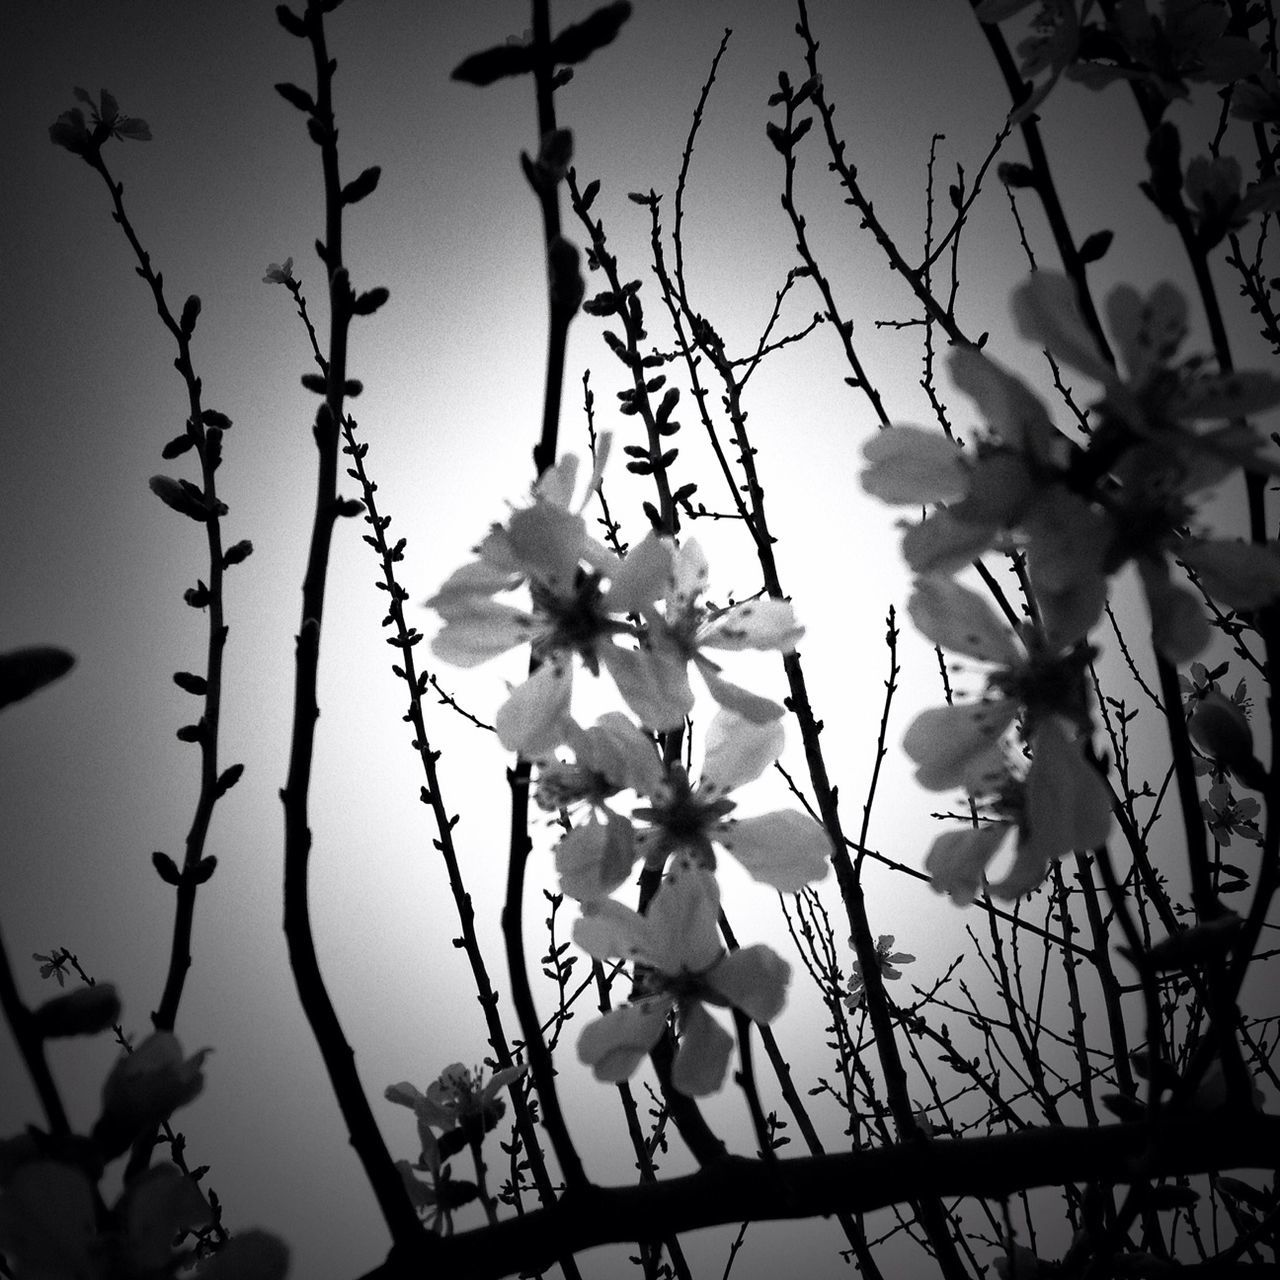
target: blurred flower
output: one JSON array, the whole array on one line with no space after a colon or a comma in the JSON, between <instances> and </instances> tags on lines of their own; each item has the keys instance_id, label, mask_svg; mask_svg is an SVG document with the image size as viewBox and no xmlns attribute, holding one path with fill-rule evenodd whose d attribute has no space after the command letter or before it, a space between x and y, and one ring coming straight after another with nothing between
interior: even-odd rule
<instances>
[{"instance_id":1,"label":"blurred flower","mask_svg":"<svg viewBox=\"0 0 1280 1280\"><path fill-rule=\"evenodd\" d=\"M984 698L973 702L955 703L921 712L907 729L902 748L918 766L916 779L931 791L962 787L974 795L988 792L1007 776L1003 734L1021 716L1024 736L1032 738L1045 717L1062 717L1085 733L1089 723L1083 672L1090 651L1082 650L1063 655L1045 647L1034 631L1025 631L1029 645L1024 645L979 594L945 577L919 578L906 607L919 632L942 648L992 665Z\"/></svg>"},{"instance_id":2,"label":"blurred flower","mask_svg":"<svg viewBox=\"0 0 1280 1280\"><path fill-rule=\"evenodd\" d=\"M93 1139L108 1160L122 1153L140 1133L168 1118L172 1111L192 1101L202 1091L204 1080L202 1065L211 1049L204 1049L185 1059L180 1044L171 1032L155 1032L134 1049L118 1059L103 1087L101 1113L93 1131Z\"/></svg>"},{"instance_id":3,"label":"blurred flower","mask_svg":"<svg viewBox=\"0 0 1280 1280\"><path fill-rule=\"evenodd\" d=\"M1044 719L1030 737L1031 765L1023 779L1008 778L991 805L999 819L978 827L944 833L935 840L924 862L935 890L948 895L959 905L971 904L986 883L986 868L1012 834L1015 838L1014 860L1002 881L985 886L992 895L1009 900L1031 893L1045 879L1050 863L1077 849L1092 849L1108 838L1111 822L1110 795L1094 767L1084 759L1081 741L1070 738L1066 723L1053 715Z\"/></svg>"},{"instance_id":4,"label":"blurred flower","mask_svg":"<svg viewBox=\"0 0 1280 1280\"><path fill-rule=\"evenodd\" d=\"M295 282L292 270L294 260L290 256L282 264L270 263L263 278L263 283L273 283L289 286Z\"/></svg>"},{"instance_id":5,"label":"blurred flower","mask_svg":"<svg viewBox=\"0 0 1280 1280\"><path fill-rule=\"evenodd\" d=\"M578 1055L600 1081L618 1082L627 1079L661 1036L669 1014L675 1010L681 1039L672 1070L672 1083L682 1093L697 1097L716 1092L723 1083L734 1038L707 1012L706 1004L737 1008L757 1022L768 1023L783 1009L790 972L788 964L767 946L757 944L726 953L718 937L719 889L713 876L689 861L679 861L658 889L644 916L610 899L586 905L574 931L574 940L597 960L620 957L640 965L634 1000L585 1026L578 1040Z\"/></svg>"},{"instance_id":6,"label":"blurred flower","mask_svg":"<svg viewBox=\"0 0 1280 1280\"><path fill-rule=\"evenodd\" d=\"M407 1081L387 1087L384 1096L390 1101L412 1109L417 1120L424 1161L437 1165L466 1146L480 1142L485 1134L495 1127L505 1112L505 1101L498 1095L528 1069L525 1063L497 1071L486 1083L480 1069L470 1069L460 1062L445 1068L424 1094ZM437 1140L437 1129L442 1136Z\"/></svg>"},{"instance_id":7,"label":"blurred flower","mask_svg":"<svg viewBox=\"0 0 1280 1280\"><path fill-rule=\"evenodd\" d=\"M876 944L876 955L877 965L883 978L887 980L898 980L902 975L896 965L914 962L917 957L907 953L893 952L894 935L880 935ZM862 1002L865 992L865 982L860 963L855 959L851 966L851 977L850 988L845 1001L846 1007L853 1012ZM853 946L852 937L849 944Z\"/></svg>"},{"instance_id":8,"label":"blurred flower","mask_svg":"<svg viewBox=\"0 0 1280 1280\"><path fill-rule=\"evenodd\" d=\"M1186 165L1184 187L1194 213L1194 223L1201 248L1207 250L1219 244L1229 232L1241 230L1255 213L1269 212L1280 206L1280 179L1273 178L1252 184L1242 193L1242 172L1238 161L1228 156L1197 156Z\"/></svg>"},{"instance_id":9,"label":"blurred flower","mask_svg":"<svg viewBox=\"0 0 1280 1280\"><path fill-rule=\"evenodd\" d=\"M726 849L757 879L782 892L793 892L826 876L832 847L823 826L799 811L781 810L739 820L730 816L736 805L728 793L757 778L780 756L785 736L780 722L756 723L723 709L713 718L705 739L702 774L697 784L691 784L683 765L666 765L659 777L645 784L650 805L633 810L631 834L594 820L569 832L556 847L556 863L564 892L584 902L605 897L623 882L638 858L659 870L671 855L684 855L707 869L715 868L715 845ZM636 777L651 766L652 747L617 742L633 758Z\"/></svg>"},{"instance_id":10,"label":"blurred flower","mask_svg":"<svg viewBox=\"0 0 1280 1280\"><path fill-rule=\"evenodd\" d=\"M1146 0L1120 0L1104 28L1093 28L1087 51L1070 70L1071 77L1095 89L1119 79L1139 81L1168 101L1189 97L1189 83L1227 84L1256 73L1263 65L1263 53L1246 38L1224 35L1231 13L1220 0L1162 0L1159 17L1149 13Z\"/></svg>"}]
</instances>

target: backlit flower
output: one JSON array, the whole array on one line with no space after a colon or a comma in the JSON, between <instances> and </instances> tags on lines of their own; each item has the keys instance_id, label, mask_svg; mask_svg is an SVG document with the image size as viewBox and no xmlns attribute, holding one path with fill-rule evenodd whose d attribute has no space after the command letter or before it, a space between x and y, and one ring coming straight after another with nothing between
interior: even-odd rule
<instances>
[{"instance_id":1,"label":"backlit flower","mask_svg":"<svg viewBox=\"0 0 1280 1280\"><path fill-rule=\"evenodd\" d=\"M876 944L876 959L882 978L886 980L898 980L902 975L897 965L915 962L916 956L906 953L893 951L894 935L880 935ZM855 959L851 966L851 979L849 991L845 1001L846 1006L851 1012L861 1005L865 993L865 982L860 963Z\"/></svg>"},{"instance_id":2,"label":"backlit flower","mask_svg":"<svg viewBox=\"0 0 1280 1280\"><path fill-rule=\"evenodd\" d=\"M679 862L663 882L643 915L611 900L589 904L574 929L574 940L597 960L620 957L640 965L633 1000L585 1026L578 1040L578 1055L601 1081L618 1082L628 1078L662 1035L668 1015L675 1011L681 1040L672 1069L673 1086L687 1095L700 1096L716 1092L723 1083L734 1038L707 1012L706 1004L737 1008L759 1023L770 1023L784 1006L790 970L786 962L762 943L726 953L718 936L719 889L713 876L689 862Z\"/></svg>"},{"instance_id":3,"label":"backlit flower","mask_svg":"<svg viewBox=\"0 0 1280 1280\"><path fill-rule=\"evenodd\" d=\"M631 812L633 831L628 842L608 825L594 820L573 830L556 847L556 863L564 892L584 902L607 896L625 880L637 859L659 870L672 855L683 855L709 870L715 867L717 847L727 850L757 879L782 892L794 892L826 876L831 850L830 840L821 824L797 810L781 810L743 819L731 817L737 803L728 797L733 790L759 777L780 755L786 735L778 721L759 724L722 709L714 718L706 735L702 773L695 785L681 764L668 764L646 794L649 803ZM643 762L653 757L651 747Z\"/></svg>"}]
</instances>

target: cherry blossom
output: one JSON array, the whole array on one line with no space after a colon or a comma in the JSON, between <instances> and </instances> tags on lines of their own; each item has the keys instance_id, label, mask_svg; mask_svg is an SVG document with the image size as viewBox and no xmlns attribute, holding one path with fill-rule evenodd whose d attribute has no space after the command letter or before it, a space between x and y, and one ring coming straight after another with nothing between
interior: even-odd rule
<instances>
[{"instance_id":1,"label":"cherry blossom","mask_svg":"<svg viewBox=\"0 0 1280 1280\"><path fill-rule=\"evenodd\" d=\"M384 1095L388 1101L410 1108L414 1112L425 1159L436 1164L461 1150L465 1146L477 1143L498 1123L505 1111L505 1103L499 1094L527 1071L527 1063L496 1071L486 1083L482 1071L454 1062L423 1092L407 1081L388 1086ZM437 1140L436 1130L443 1135Z\"/></svg>"},{"instance_id":2,"label":"cherry blossom","mask_svg":"<svg viewBox=\"0 0 1280 1280\"><path fill-rule=\"evenodd\" d=\"M600 1081L618 1082L628 1078L661 1037L668 1016L675 1011L681 1040L672 1068L672 1083L681 1092L695 1097L713 1093L723 1085L734 1038L707 1011L706 1004L737 1008L757 1022L770 1023L783 1008L791 969L784 960L763 943L725 952L718 935L719 889L713 876L688 860L680 860L663 882L644 916L610 899L588 904L574 930L574 940L596 959L624 958L639 965L634 1000L585 1026L578 1040L578 1055Z\"/></svg>"},{"instance_id":3,"label":"cherry blossom","mask_svg":"<svg viewBox=\"0 0 1280 1280\"><path fill-rule=\"evenodd\" d=\"M514 512L505 524L496 524L476 549L479 558L457 570L426 603L440 614L445 624L431 645L436 655L456 665L475 666L527 641L536 665L530 677L513 691L495 719L502 746L533 758L549 754L564 738L570 706L574 655L595 676L603 664L631 709L647 727L660 731L678 728L688 708L670 681L671 655L651 647L623 649L615 638L636 632L625 616L642 612L661 597L670 578L673 552L670 542L650 532L623 560L588 535L581 511L568 508L577 474L577 458L568 454L535 484L532 504ZM527 584L532 600L531 612L493 598ZM586 492L588 499L597 486L607 450L602 450Z\"/></svg>"},{"instance_id":4,"label":"cherry blossom","mask_svg":"<svg viewBox=\"0 0 1280 1280\"><path fill-rule=\"evenodd\" d=\"M782 892L794 892L826 876L832 847L823 826L797 810L781 810L741 819L730 816L737 805L729 793L759 777L780 755L786 736L779 722L757 723L722 709L713 719L706 736L702 770L698 783L692 784L684 767L677 763L664 766L661 777L643 793L650 803L631 812L630 833L595 818L567 834L557 845L556 863L564 892L586 903L606 896L623 883L638 858L654 869L663 867L671 855L683 854L710 870L715 867L717 846L728 851L758 880ZM624 748L637 774L650 767L652 749L627 744Z\"/></svg>"}]
</instances>

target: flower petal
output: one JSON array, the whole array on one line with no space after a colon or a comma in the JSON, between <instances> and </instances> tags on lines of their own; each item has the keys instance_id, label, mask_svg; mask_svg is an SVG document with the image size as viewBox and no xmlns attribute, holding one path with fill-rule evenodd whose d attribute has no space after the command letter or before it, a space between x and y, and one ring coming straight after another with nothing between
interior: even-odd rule
<instances>
[{"instance_id":1,"label":"flower petal","mask_svg":"<svg viewBox=\"0 0 1280 1280\"><path fill-rule=\"evenodd\" d=\"M832 850L831 841L824 828L806 815L794 810L782 810L740 820L728 819L715 829L713 838L733 855L755 879L769 885L782 893L793 893L826 877Z\"/></svg>"},{"instance_id":2,"label":"flower petal","mask_svg":"<svg viewBox=\"0 0 1280 1280\"><path fill-rule=\"evenodd\" d=\"M712 696L721 708L756 724L762 724L779 720L785 711L780 704L746 690L722 677L708 660L695 655L694 662Z\"/></svg>"},{"instance_id":3,"label":"flower petal","mask_svg":"<svg viewBox=\"0 0 1280 1280\"><path fill-rule=\"evenodd\" d=\"M631 961L641 959L648 964L651 957L649 941L651 931L644 916L612 898L584 904L582 915L573 926L573 941L597 960L619 958Z\"/></svg>"},{"instance_id":4,"label":"flower petal","mask_svg":"<svg viewBox=\"0 0 1280 1280\"><path fill-rule=\"evenodd\" d=\"M643 918L647 928L646 961L664 974L675 977L683 973L702 973L716 963L724 952L718 932L720 897L718 884L711 873L697 866L683 864L678 861L656 892Z\"/></svg>"},{"instance_id":5,"label":"flower petal","mask_svg":"<svg viewBox=\"0 0 1280 1280\"><path fill-rule=\"evenodd\" d=\"M1008 823L1001 822L980 827L948 832L936 838L925 859L925 870L929 873L934 891L949 895L958 906L970 905L982 889L986 868L1012 829Z\"/></svg>"},{"instance_id":6,"label":"flower petal","mask_svg":"<svg viewBox=\"0 0 1280 1280\"><path fill-rule=\"evenodd\" d=\"M792 652L804 633L804 628L798 625L790 602L766 597L757 600L744 602L722 613L698 632L698 645L710 648L729 650L757 649L762 650L776 649L786 653Z\"/></svg>"},{"instance_id":7,"label":"flower petal","mask_svg":"<svg viewBox=\"0 0 1280 1280\"><path fill-rule=\"evenodd\" d=\"M902 555L913 572L920 574L946 574L956 572L967 565L991 546L999 531L999 526L993 523L964 521L948 509L938 509L918 523L907 525L902 541Z\"/></svg>"},{"instance_id":8,"label":"flower petal","mask_svg":"<svg viewBox=\"0 0 1280 1280\"><path fill-rule=\"evenodd\" d=\"M931 576L918 579L907 606L911 619L924 636L946 650L1001 666L1012 667L1021 661L1021 654L1010 629L982 596L950 579Z\"/></svg>"},{"instance_id":9,"label":"flower petal","mask_svg":"<svg viewBox=\"0 0 1280 1280\"><path fill-rule=\"evenodd\" d=\"M458 597L450 606L445 625L431 641L432 652L442 660L463 668L477 666L527 641L534 627L533 619L521 610L480 596L473 596L467 602Z\"/></svg>"},{"instance_id":10,"label":"flower petal","mask_svg":"<svg viewBox=\"0 0 1280 1280\"><path fill-rule=\"evenodd\" d=\"M697 540L691 538L677 550L673 560L672 575L665 598L667 617L671 619L693 608L699 596L705 591L709 576L708 562Z\"/></svg>"},{"instance_id":11,"label":"flower petal","mask_svg":"<svg viewBox=\"0 0 1280 1280\"><path fill-rule=\"evenodd\" d=\"M609 672L626 704L646 728L660 733L680 728L693 705L693 694L688 678L686 656L671 645L655 642L650 648L638 650L623 649L613 643L601 643L596 648L597 656Z\"/></svg>"},{"instance_id":12,"label":"flower petal","mask_svg":"<svg viewBox=\"0 0 1280 1280\"><path fill-rule=\"evenodd\" d=\"M988 426L1007 445L1019 452L1043 461L1051 461L1060 450L1063 438L1056 429L1044 404L1020 379L1007 371L976 347L957 347L950 355L948 367L956 386L977 404Z\"/></svg>"},{"instance_id":13,"label":"flower petal","mask_svg":"<svg viewBox=\"0 0 1280 1280\"><path fill-rule=\"evenodd\" d=\"M903 750L919 767L915 776L920 785L930 790L946 790L960 786L976 794L984 791L1006 774L999 740L1017 715L1018 702L1010 697L929 709L921 713L908 728L902 742Z\"/></svg>"},{"instance_id":14,"label":"flower petal","mask_svg":"<svg viewBox=\"0 0 1280 1280\"><path fill-rule=\"evenodd\" d=\"M723 795L756 779L779 758L785 744L785 730L779 721L756 724L730 711L720 710L714 717L706 733L700 789L701 793Z\"/></svg>"},{"instance_id":15,"label":"flower petal","mask_svg":"<svg viewBox=\"0 0 1280 1280\"><path fill-rule=\"evenodd\" d=\"M593 814L591 821L570 831L560 840L555 849L556 866L562 892L585 904L605 898L625 881L633 866L637 855L632 824L628 818L610 813L605 824L601 824Z\"/></svg>"},{"instance_id":16,"label":"flower petal","mask_svg":"<svg viewBox=\"0 0 1280 1280\"><path fill-rule=\"evenodd\" d=\"M1212 637L1210 627L1200 600L1190 590L1172 583L1168 566L1163 558L1141 557L1136 564L1143 586L1151 619L1153 645L1171 662L1184 663L1197 656L1209 643Z\"/></svg>"},{"instance_id":17,"label":"flower petal","mask_svg":"<svg viewBox=\"0 0 1280 1280\"><path fill-rule=\"evenodd\" d=\"M656 601L663 598L671 578L673 554L672 543L651 531L623 559L613 558L613 567L602 604L610 612L622 614L642 611Z\"/></svg>"},{"instance_id":18,"label":"flower petal","mask_svg":"<svg viewBox=\"0 0 1280 1280\"><path fill-rule=\"evenodd\" d=\"M514 512L507 524L507 538L510 549L526 572L559 596L566 596L571 592L584 551L586 536L585 523L582 517L550 502L540 502L531 507Z\"/></svg>"},{"instance_id":19,"label":"flower petal","mask_svg":"<svg viewBox=\"0 0 1280 1280\"><path fill-rule=\"evenodd\" d=\"M1111 389L1119 385L1115 373L1099 353L1097 343L1086 327L1078 309L1074 285L1065 274L1041 270L1034 273L1012 293L1012 308L1018 331L1023 338L1037 343L1059 359Z\"/></svg>"},{"instance_id":20,"label":"flower petal","mask_svg":"<svg viewBox=\"0 0 1280 1280\"><path fill-rule=\"evenodd\" d=\"M963 454L954 442L938 432L911 425L899 425L880 432L863 446L863 456L870 465L862 471L860 479L864 491L886 503L919 505L956 500L964 496L968 485L968 473Z\"/></svg>"},{"instance_id":21,"label":"flower petal","mask_svg":"<svg viewBox=\"0 0 1280 1280\"><path fill-rule=\"evenodd\" d=\"M619 788L633 790L642 795L651 795L664 778L664 769L652 741L637 725L621 712L610 712L603 716L579 738L572 741L578 763L602 775Z\"/></svg>"},{"instance_id":22,"label":"flower petal","mask_svg":"<svg viewBox=\"0 0 1280 1280\"><path fill-rule=\"evenodd\" d=\"M735 950L723 958L705 977L707 985L758 1023L770 1023L784 1008L791 969L787 962L769 947L763 944L755 944Z\"/></svg>"},{"instance_id":23,"label":"flower petal","mask_svg":"<svg viewBox=\"0 0 1280 1280\"><path fill-rule=\"evenodd\" d=\"M495 717L495 725L499 739L504 748L532 759L549 755L564 741L568 731L572 684L572 665L552 660L544 662L524 683L514 689Z\"/></svg>"},{"instance_id":24,"label":"flower petal","mask_svg":"<svg viewBox=\"0 0 1280 1280\"><path fill-rule=\"evenodd\" d=\"M1109 328L1122 357L1130 382L1137 384L1145 382L1152 372L1168 364L1185 338L1188 330L1188 310L1186 298L1168 281L1159 283L1144 300L1134 287L1122 284L1111 291L1105 303Z\"/></svg>"},{"instance_id":25,"label":"flower petal","mask_svg":"<svg viewBox=\"0 0 1280 1280\"><path fill-rule=\"evenodd\" d=\"M578 1039L577 1049L579 1060L592 1067L595 1078L602 1081L617 1083L628 1079L661 1036L669 1013L674 1003L673 998L665 995L651 998L615 1009L584 1027Z\"/></svg>"},{"instance_id":26,"label":"flower petal","mask_svg":"<svg viewBox=\"0 0 1280 1280\"><path fill-rule=\"evenodd\" d=\"M448 618L452 609L462 606L464 610L470 608L475 597L490 597L498 592L515 589L520 580L520 575L483 560L477 560L462 566L451 575L434 595L424 603Z\"/></svg>"},{"instance_id":27,"label":"flower petal","mask_svg":"<svg viewBox=\"0 0 1280 1280\"><path fill-rule=\"evenodd\" d=\"M1211 539L1183 543L1177 550L1178 558L1196 573L1204 590L1214 599L1234 610L1254 610L1280 597L1280 560L1270 547L1235 541Z\"/></svg>"},{"instance_id":28,"label":"flower petal","mask_svg":"<svg viewBox=\"0 0 1280 1280\"><path fill-rule=\"evenodd\" d=\"M734 1041L732 1036L711 1016L700 1002L693 1001L681 1007L681 1040L672 1069L672 1084L680 1092L688 1096L701 1097L717 1092L723 1086Z\"/></svg>"}]
</instances>

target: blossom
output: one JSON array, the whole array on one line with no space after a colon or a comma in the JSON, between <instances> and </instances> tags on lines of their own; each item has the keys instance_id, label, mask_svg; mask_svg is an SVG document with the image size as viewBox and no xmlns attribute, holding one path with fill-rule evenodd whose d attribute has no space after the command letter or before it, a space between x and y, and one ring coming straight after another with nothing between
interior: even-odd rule
<instances>
[{"instance_id":1,"label":"blossom","mask_svg":"<svg viewBox=\"0 0 1280 1280\"><path fill-rule=\"evenodd\" d=\"M722 706L756 722L778 719L784 711L779 704L750 692L722 678L720 666L702 650L777 650L789 654L803 635L790 602L767 597L743 602L715 613L698 600L708 581L708 563L697 540L691 538L675 554L661 618L652 610L648 615L651 645L679 654L679 661L667 664L667 675L678 688L678 698L691 709L694 700L688 685L686 664L692 661L714 699Z\"/></svg>"},{"instance_id":2,"label":"blossom","mask_svg":"<svg viewBox=\"0 0 1280 1280\"><path fill-rule=\"evenodd\" d=\"M909 726L903 740L903 748L918 766L916 778L926 789L943 790L959 786L975 794L990 790L1007 775L1002 738L1021 713L1026 734L1031 737L1044 717L1060 716L1084 731L1089 725L1082 670L1089 651L1059 654L1031 630L1025 630L1026 644L1022 643L979 594L949 579L931 576L917 581L907 609L920 633L944 649L991 664L985 696L978 701L952 704L924 711Z\"/></svg>"},{"instance_id":3,"label":"blossom","mask_svg":"<svg viewBox=\"0 0 1280 1280\"><path fill-rule=\"evenodd\" d=\"M1280 380L1265 371L1236 370L1216 374L1204 373L1200 359L1171 363L1188 330L1188 305L1182 293L1168 281L1157 284L1145 298L1131 285L1118 285L1104 300L1107 319L1126 377L1105 359L1079 313L1073 283L1061 273L1037 271L1013 293L1013 311L1020 334L1104 386L1103 410L1138 435L1161 443L1187 467L1193 454L1206 455L1227 463L1265 470L1277 469L1258 453L1264 442L1252 432L1226 427L1200 433L1188 424L1241 418L1280 405ZM1226 475L1224 470L1215 475L1192 472L1197 488Z\"/></svg>"},{"instance_id":4,"label":"blossom","mask_svg":"<svg viewBox=\"0 0 1280 1280\"><path fill-rule=\"evenodd\" d=\"M886 980L898 980L902 975L895 965L915 962L916 956L906 953L893 951L894 935L880 935L876 944L876 962L882 977ZM851 1011L855 1010L862 1002L865 992L865 982L860 963L856 960L852 962L850 989L845 1001L846 1007ZM850 945L854 945L851 938Z\"/></svg>"},{"instance_id":5,"label":"blossom","mask_svg":"<svg viewBox=\"0 0 1280 1280\"><path fill-rule=\"evenodd\" d=\"M532 505L516 510L505 524L495 524L476 550L479 558L454 572L427 604L437 610L445 624L431 645L436 655L459 666L474 666L528 641L537 668L511 695L496 716L497 735L505 748L534 758L548 754L563 741L570 704L574 655L595 675L604 664L630 708L647 727L660 732L680 727L687 709L668 680L671 656L653 648L623 649L614 642L617 635L637 633L624 616L643 612L661 596L671 575L671 543L651 532L622 560L588 535L581 511L568 509L577 473L577 458L568 454L535 483ZM525 583L529 587L533 610L522 610L493 598ZM588 499L598 485L607 449L602 451L587 490Z\"/></svg>"},{"instance_id":6,"label":"blossom","mask_svg":"<svg viewBox=\"0 0 1280 1280\"><path fill-rule=\"evenodd\" d=\"M620 957L640 964L633 1001L588 1024L579 1036L578 1055L600 1081L619 1082L628 1078L661 1036L668 1016L675 1010L681 1037L672 1070L672 1082L680 1092L696 1097L716 1092L723 1083L734 1038L707 1012L706 1004L737 1008L757 1022L770 1023L783 1008L790 971L788 964L766 945L757 944L726 953L718 937L719 888L713 876L689 861L677 862L642 915L612 900L588 904L574 930L574 940L597 960Z\"/></svg>"},{"instance_id":7,"label":"blossom","mask_svg":"<svg viewBox=\"0 0 1280 1280\"><path fill-rule=\"evenodd\" d=\"M95 105L91 96L86 90L76 87L74 96L89 107L89 120L87 124L84 113L78 106L62 113L49 130L51 141L87 159L98 152L103 141L110 137L143 141L151 140L150 128L144 120L120 114L116 98L104 88L100 92L99 104Z\"/></svg>"},{"instance_id":8,"label":"blossom","mask_svg":"<svg viewBox=\"0 0 1280 1280\"><path fill-rule=\"evenodd\" d=\"M1224 34L1231 15L1226 5L1216 0L1163 0L1159 18L1148 12L1146 0L1120 0L1104 30L1096 30L1090 43L1091 57L1077 61L1070 74L1090 87L1099 88L1117 79L1137 80L1157 92L1166 102L1189 97L1188 82L1226 84L1253 74L1264 65L1262 52L1246 38Z\"/></svg>"},{"instance_id":9,"label":"blossom","mask_svg":"<svg viewBox=\"0 0 1280 1280\"><path fill-rule=\"evenodd\" d=\"M527 1064L520 1064L497 1071L486 1083L480 1069L470 1069L460 1062L449 1065L424 1093L407 1081L388 1086L384 1096L390 1101L410 1108L416 1116L425 1159L436 1164L468 1145L478 1144L485 1134L495 1127L505 1112L505 1102L497 1095L527 1071ZM442 1133L440 1140L435 1137L435 1129Z\"/></svg>"},{"instance_id":10,"label":"blossom","mask_svg":"<svg viewBox=\"0 0 1280 1280\"><path fill-rule=\"evenodd\" d=\"M32 958L40 963L39 970L40 979L56 978L60 987L65 985L66 975L65 967L71 957L69 952L59 952L55 950L47 955L39 953L32 953Z\"/></svg>"},{"instance_id":11,"label":"blossom","mask_svg":"<svg viewBox=\"0 0 1280 1280\"><path fill-rule=\"evenodd\" d=\"M94 1141L108 1159L123 1152L138 1134L168 1118L173 1110L192 1101L204 1089L203 1062L211 1050L206 1048L186 1059L176 1037L170 1032L155 1032L130 1052L119 1058L103 1086L101 1114L93 1130Z\"/></svg>"},{"instance_id":12,"label":"blossom","mask_svg":"<svg viewBox=\"0 0 1280 1280\"><path fill-rule=\"evenodd\" d=\"M283 264L270 263L263 278L263 283L274 283L288 286L294 283L293 268L293 257L287 257Z\"/></svg>"},{"instance_id":13,"label":"blossom","mask_svg":"<svg viewBox=\"0 0 1280 1280\"><path fill-rule=\"evenodd\" d=\"M1216 843L1222 846L1229 846L1233 835L1240 835L1252 842L1261 844L1263 838L1255 820L1262 809L1259 802L1251 797L1237 799L1232 793L1229 785L1226 781L1214 783L1210 788L1207 799L1201 801L1201 812Z\"/></svg>"},{"instance_id":14,"label":"blossom","mask_svg":"<svg viewBox=\"0 0 1280 1280\"><path fill-rule=\"evenodd\" d=\"M585 903L608 895L623 882L638 858L659 870L673 854L683 854L708 870L715 868L716 845L729 851L754 878L782 892L794 892L826 876L831 852L830 840L821 824L799 811L781 810L741 819L730 816L737 805L729 793L760 776L780 755L786 735L778 722L757 723L722 709L713 719L706 737L700 781L692 785L682 764L665 765L656 780L643 784L649 804L633 810L626 829L594 819L568 833L556 847L556 863L563 891ZM631 743L623 748L637 773L648 768L654 752Z\"/></svg>"},{"instance_id":15,"label":"blossom","mask_svg":"<svg viewBox=\"0 0 1280 1280\"><path fill-rule=\"evenodd\" d=\"M1050 863L1077 849L1091 849L1107 840L1111 821L1110 797L1098 773L1083 757L1080 743L1071 739L1069 726L1055 715L1043 719L1030 737L1032 761L1024 779L1008 778L994 800L998 819L977 827L944 833L935 840L924 862L935 891L949 895L959 905L969 905L985 887L992 895L1010 900L1032 892L1046 877ZM1014 859L1002 880L986 886L986 869L1011 835L1015 837Z\"/></svg>"}]
</instances>

